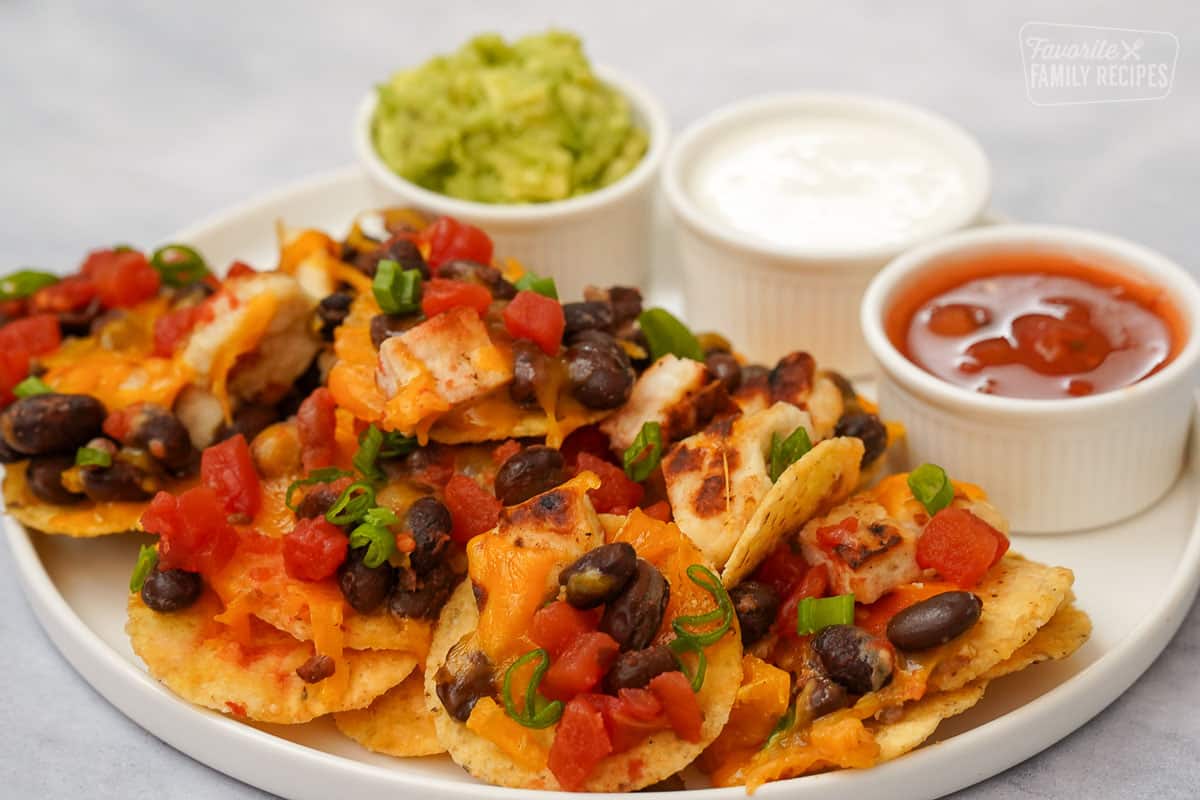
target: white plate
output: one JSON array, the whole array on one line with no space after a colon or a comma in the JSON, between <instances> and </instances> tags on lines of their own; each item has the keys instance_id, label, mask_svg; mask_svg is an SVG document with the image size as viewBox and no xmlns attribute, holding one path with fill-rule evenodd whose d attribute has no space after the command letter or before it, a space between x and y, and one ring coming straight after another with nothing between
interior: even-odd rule
<instances>
[{"instance_id":1,"label":"white plate","mask_svg":"<svg viewBox=\"0 0 1200 800\"><path fill-rule=\"evenodd\" d=\"M1046 748L1085 723L1127 689L1163 649L1181 623L1200 585L1200 534L1196 534L1200 479L1195 440L1190 465L1170 494L1150 513L1109 528L1084 534L1014 538L1014 548L1038 560L1069 566L1075 571L1077 600L1096 624L1092 639L1074 657L992 683L981 705L941 726L935 744L874 769L823 774L764 786L756 797L892 799L937 797L989 777ZM297 726L249 725L181 701L148 676L124 636L126 585L142 537L131 534L84 542L32 533L5 517L7 535L26 594L43 627L78 672L120 710L156 736L198 760L247 783L291 798L394 798L412 790L427 798L489 797L514 798L527 794L476 783L446 758L399 760L370 754L336 732L328 720ZM278 220L342 232L355 212L374 204L368 185L355 168L320 176L243 205L176 236L197 246L214 263L223 264L236 257L264 267L274 264L273 224ZM744 797L742 788L700 790L690 794L712 799ZM656 300L670 302L668 273L665 286L655 288ZM675 791L660 797L680 799Z\"/></svg>"}]
</instances>

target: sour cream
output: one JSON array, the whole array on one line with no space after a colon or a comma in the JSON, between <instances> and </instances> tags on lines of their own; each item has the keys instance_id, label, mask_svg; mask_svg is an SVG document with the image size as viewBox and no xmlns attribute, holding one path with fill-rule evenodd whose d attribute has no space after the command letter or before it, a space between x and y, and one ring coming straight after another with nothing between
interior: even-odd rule
<instances>
[{"instance_id":1,"label":"sour cream","mask_svg":"<svg viewBox=\"0 0 1200 800\"><path fill-rule=\"evenodd\" d=\"M886 119L818 111L749 121L709 143L692 164L688 189L698 207L717 222L773 245L803 251L861 252L867 250L900 249L945 229L971 198L967 174L961 163L926 132Z\"/></svg>"}]
</instances>

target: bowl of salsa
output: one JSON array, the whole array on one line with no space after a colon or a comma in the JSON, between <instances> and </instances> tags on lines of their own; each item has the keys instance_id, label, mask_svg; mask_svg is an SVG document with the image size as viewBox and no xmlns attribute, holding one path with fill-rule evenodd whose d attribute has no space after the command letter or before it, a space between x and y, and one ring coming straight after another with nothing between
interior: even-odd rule
<instances>
[{"instance_id":1,"label":"bowl of salsa","mask_svg":"<svg viewBox=\"0 0 1200 800\"><path fill-rule=\"evenodd\" d=\"M955 477L993 487L998 500L1019 509L1013 526L1025 532L1060 532L1100 527L1144 510L1162 496L1179 475L1192 414L1200 343L1194 333L1200 321L1200 288L1185 270L1157 252L1121 239L1075 228L1002 224L955 235L915 249L894 260L877 276L865 294L861 317L864 335L880 370L880 405L885 414L906 421L911 460L945 464Z\"/></svg>"}]
</instances>

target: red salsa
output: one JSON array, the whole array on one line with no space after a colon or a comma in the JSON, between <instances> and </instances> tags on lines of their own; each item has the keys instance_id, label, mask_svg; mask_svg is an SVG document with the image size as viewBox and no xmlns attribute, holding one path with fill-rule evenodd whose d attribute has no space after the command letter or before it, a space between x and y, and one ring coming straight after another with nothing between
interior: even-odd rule
<instances>
[{"instance_id":1,"label":"red salsa","mask_svg":"<svg viewBox=\"0 0 1200 800\"><path fill-rule=\"evenodd\" d=\"M886 324L891 341L915 364L946 381L977 392L1023 398L1042 399L1085 396L1129 386L1156 372L1172 359L1183 342L1182 321L1162 289L1061 254L1014 251L950 265L909 289L890 310Z\"/></svg>"}]
</instances>

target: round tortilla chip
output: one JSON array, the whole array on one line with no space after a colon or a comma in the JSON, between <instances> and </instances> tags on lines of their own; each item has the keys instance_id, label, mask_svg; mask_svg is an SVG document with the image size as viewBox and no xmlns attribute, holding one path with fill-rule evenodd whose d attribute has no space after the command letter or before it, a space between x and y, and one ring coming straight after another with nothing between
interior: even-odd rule
<instances>
[{"instance_id":1,"label":"round tortilla chip","mask_svg":"<svg viewBox=\"0 0 1200 800\"><path fill-rule=\"evenodd\" d=\"M433 712L427 707L424 694L424 676L419 672L415 672L364 709L334 713L334 722L341 732L370 751L398 757L419 757L444 753L445 749L438 739Z\"/></svg>"},{"instance_id":2,"label":"round tortilla chip","mask_svg":"<svg viewBox=\"0 0 1200 800\"><path fill-rule=\"evenodd\" d=\"M396 619L386 609L367 615L357 613L347 606L342 625L345 647L358 650L391 650L411 653L423 659L428 650L432 634L432 622L419 619ZM258 618L301 641L311 641L313 636L307 605L298 614L289 614L277 596L272 595L265 598L254 612Z\"/></svg>"},{"instance_id":3,"label":"round tortilla chip","mask_svg":"<svg viewBox=\"0 0 1200 800\"><path fill-rule=\"evenodd\" d=\"M87 499L77 504L66 506L47 503L34 495L26 480L27 462L18 462L4 466L3 494L7 512L24 525L47 534L64 535L76 538L90 538L135 530L142 514L148 505L148 501L99 503Z\"/></svg>"},{"instance_id":4,"label":"round tortilla chip","mask_svg":"<svg viewBox=\"0 0 1200 800\"><path fill-rule=\"evenodd\" d=\"M1035 636L1011 656L984 674L984 680L993 680L1019 671L1038 663L1066 658L1077 650L1090 638L1092 623L1087 614L1072 604L1068 600L1049 622L1039 630Z\"/></svg>"},{"instance_id":5,"label":"round tortilla chip","mask_svg":"<svg viewBox=\"0 0 1200 800\"><path fill-rule=\"evenodd\" d=\"M936 730L941 721L965 712L977 704L982 698L987 685L987 680L981 680L953 691L930 695L902 707L902 717L886 722L872 721L867 723L867 728L873 733L880 750L876 764L892 760L913 750L925 742Z\"/></svg>"},{"instance_id":6,"label":"round tortilla chip","mask_svg":"<svg viewBox=\"0 0 1200 800\"><path fill-rule=\"evenodd\" d=\"M162 614L148 609L137 594L129 596L127 630L134 650L147 665L149 673L182 698L205 707L262 722L288 724L305 722L327 713L362 708L409 676L419 662L413 654L390 651L344 651L344 663L348 671L346 690L338 697L327 697L320 684L308 685L295 672L315 652L311 643L299 641L263 623L252 623L253 647L241 647L213 616L221 611L220 601L210 590L196 604L183 611Z\"/></svg>"}]
</instances>

